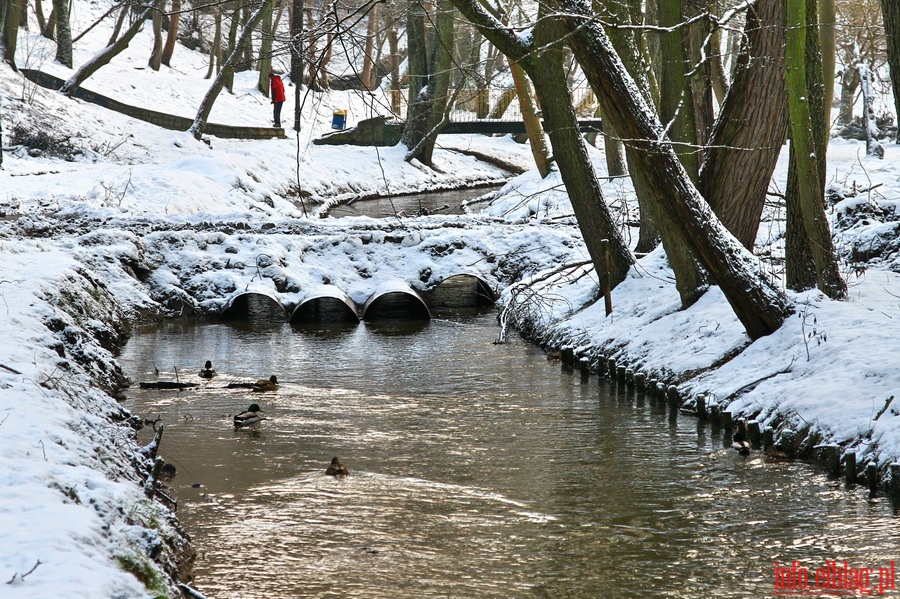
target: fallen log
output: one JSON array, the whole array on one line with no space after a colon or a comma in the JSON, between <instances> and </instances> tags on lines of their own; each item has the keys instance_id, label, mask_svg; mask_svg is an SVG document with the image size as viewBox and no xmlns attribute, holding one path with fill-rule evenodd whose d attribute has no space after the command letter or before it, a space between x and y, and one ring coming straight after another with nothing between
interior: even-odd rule
<instances>
[{"instance_id":1,"label":"fallen log","mask_svg":"<svg viewBox=\"0 0 900 599\"><path fill-rule=\"evenodd\" d=\"M161 381L159 382L141 382L138 386L142 389L171 389L178 390L197 387L200 385L196 383L186 383L166 381Z\"/></svg>"}]
</instances>

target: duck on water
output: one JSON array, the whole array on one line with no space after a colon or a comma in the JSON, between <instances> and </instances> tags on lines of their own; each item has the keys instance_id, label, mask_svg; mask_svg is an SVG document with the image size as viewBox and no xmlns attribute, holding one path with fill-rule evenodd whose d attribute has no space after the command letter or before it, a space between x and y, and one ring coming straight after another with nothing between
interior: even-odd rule
<instances>
[{"instance_id":1,"label":"duck on water","mask_svg":"<svg viewBox=\"0 0 900 599\"><path fill-rule=\"evenodd\" d=\"M226 385L226 388L231 389L241 388L250 390L256 392L276 391L278 387L278 383L276 375L272 375L269 379L262 379L252 383L244 382L230 383Z\"/></svg>"},{"instance_id":2,"label":"duck on water","mask_svg":"<svg viewBox=\"0 0 900 599\"><path fill-rule=\"evenodd\" d=\"M233 417L234 427L241 427L256 423L266 418L264 409L263 411L258 404L253 403L245 410Z\"/></svg>"}]
</instances>

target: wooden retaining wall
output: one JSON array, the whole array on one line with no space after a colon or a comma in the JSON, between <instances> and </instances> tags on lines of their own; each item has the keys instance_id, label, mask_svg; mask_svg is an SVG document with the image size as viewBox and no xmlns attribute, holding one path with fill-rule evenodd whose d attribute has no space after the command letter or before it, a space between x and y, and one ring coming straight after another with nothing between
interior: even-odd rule
<instances>
[{"instance_id":1,"label":"wooden retaining wall","mask_svg":"<svg viewBox=\"0 0 900 599\"><path fill-rule=\"evenodd\" d=\"M83 88L79 87L74 94L77 98L166 129L181 131L186 131L193 125L193 119L129 105ZM286 138L284 128L232 126L212 123L207 123L203 133L220 138L239 139L259 139ZM57 90L66 82L59 78L33 69L20 69L23 75L31 81L42 87Z\"/></svg>"}]
</instances>

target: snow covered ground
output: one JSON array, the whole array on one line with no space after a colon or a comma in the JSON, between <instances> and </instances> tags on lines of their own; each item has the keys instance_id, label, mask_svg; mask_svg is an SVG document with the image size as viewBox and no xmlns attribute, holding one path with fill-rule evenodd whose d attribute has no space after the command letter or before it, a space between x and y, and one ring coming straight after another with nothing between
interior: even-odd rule
<instances>
[{"instance_id":1,"label":"snow covered ground","mask_svg":"<svg viewBox=\"0 0 900 599\"><path fill-rule=\"evenodd\" d=\"M375 113L373 98L342 92L311 98L300 134L285 140L245 141L211 139L209 146L182 132L167 131L37 87L0 66L4 153L0 182L0 337L0 518L5 542L0 547L0 593L5 597L142 597L175 592L150 559L175 527L159 504L146 500L134 467L135 441L115 401L105 391L122 382L112 354L117 323L160 311L162 300L183 295L202 308L214 307L202 289L233 289L254 279L256 269L230 273L225 265L267 254L279 275L300 287L326 271L332 280L353 282L359 269L416 280L424 269L452 268L450 261L424 259L423 244L465 245L458 257L480 260L501 246L521 252L506 261L526 262L525 274L585 258L559 178L541 179L532 171L510 181L484 215L461 216L462 228L438 217L381 223L366 218L304 219L300 196L314 215L336 200L503 181L509 174L452 149L471 148L528 166L530 151L507 138L444 136L434 170L402 161L403 149L314 146L309 141L329 128L332 109L349 109L350 123ZM548 280L540 310L531 311L540 340L552 346L572 346L584 357L608 356L679 386L689 399L704 393L727 409L781 429L813 429L824 442L837 442L883 470L900 456L900 399L900 376L892 363L900 348L900 273L897 223L900 198L900 147L887 143L884 161L866 157L864 143L834 140L829 148L829 185L841 198L830 211L841 224L837 241L847 264L850 299L834 303L815 291L792 295L798 313L774 334L751 343L715 287L690 309L681 311L670 271L659 251L641 260L613 294L614 312L606 318L602 305L580 309L597 290L593 276ZM86 82L84 87L129 103L192 117L207 87L204 57L179 47L171 68L155 72L145 67L152 41L145 30L125 53ZM216 122L265 126L270 120L268 101L254 90L254 75L239 74L234 95L221 94L210 119ZM53 61L48 41L26 33L19 44L19 65L66 77L69 71ZM781 216L772 208L760 231L760 245L778 254L783 243ZM404 239L381 256L357 240L368 227L376 238L395 228ZM76 45L76 65L105 43L109 29L99 26ZM628 181L604 182L604 193L616 207L633 203ZM75 3L73 31L80 31L94 19L86 3ZM43 153L15 145L28 135L44 135ZM772 189L785 188L786 163L780 162ZM599 174L605 173L601 152L592 152ZM291 87L284 115L293 115ZM505 230L496 219L523 225Z\"/></svg>"}]
</instances>

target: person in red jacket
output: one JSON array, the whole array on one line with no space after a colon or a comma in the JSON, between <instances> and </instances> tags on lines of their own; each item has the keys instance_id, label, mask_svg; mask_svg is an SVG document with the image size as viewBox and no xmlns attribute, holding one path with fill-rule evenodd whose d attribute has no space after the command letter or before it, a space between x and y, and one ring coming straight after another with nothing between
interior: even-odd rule
<instances>
[{"instance_id":1,"label":"person in red jacket","mask_svg":"<svg viewBox=\"0 0 900 599\"><path fill-rule=\"evenodd\" d=\"M271 70L269 74L270 82L270 96L273 107L274 127L281 127L281 112L282 106L285 100L285 92L283 82L280 76Z\"/></svg>"}]
</instances>

